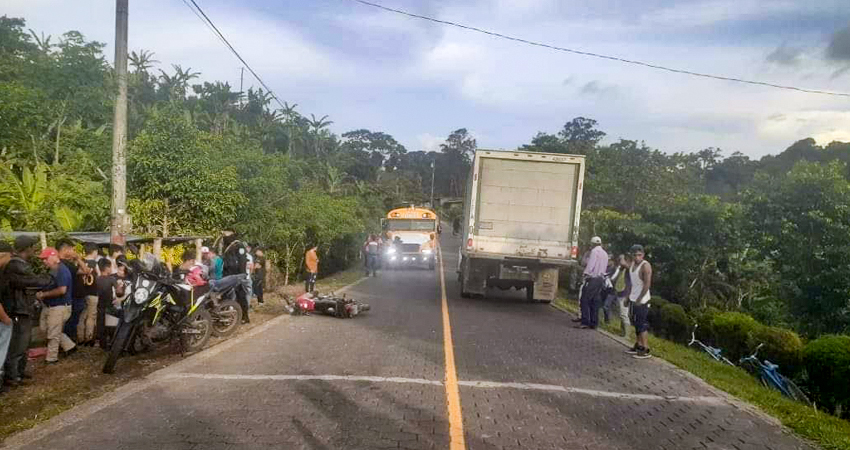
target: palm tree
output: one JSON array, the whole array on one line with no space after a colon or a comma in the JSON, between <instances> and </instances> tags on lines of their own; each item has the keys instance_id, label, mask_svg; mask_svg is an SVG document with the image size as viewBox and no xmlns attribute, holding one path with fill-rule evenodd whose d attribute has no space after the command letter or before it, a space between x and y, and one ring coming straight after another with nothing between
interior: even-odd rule
<instances>
[{"instance_id":1,"label":"palm tree","mask_svg":"<svg viewBox=\"0 0 850 450\"><path fill-rule=\"evenodd\" d=\"M297 119L300 115L297 113L296 109L298 105L294 104L290 105L286 102L284 102L284 107L279 111L282 113L284 120L284 124L287 131L288 148L288 152L291 156L293 149L293 141L294 143L293 129L297 129L295 126Z\"/></svg>"},{"instance_id":2,"label":"palm tree","mask_svg":"<svg viewBox=\"0 0 850 450\"><path fill-rule=\"evenodd\" d=\"M160 90L164 92L169 100L178 99L185 99L189 81L198 77L201 72L192 72L190 67L184 71L180 65L173 65L175 73L172 77L160 69Z\"/></svg>"},{"instance_id":3,"label":"palm tree","mask_svg":"<svg viewBox=\"0 0 850 450\"><path fill-rule=\"evenodd\" d=\"M314 150L317 158L320 158L320 153L319 149L320 145L320 141L321 135L319 134L334 122L326 119L330 116L326 115L318 119L311 113L311 120L308 120L308 125L312 128L314 137Z\"/></svg>"},{"instance_id":4,"label":"palm tree","mask_svg":"<svg viewBox=\"0 0 850 450\"><path fill-rule=\"evenodd\" d=\"M133 50L128 57L129 63L135 70L135 72L146 72L160 61L153 59L153 52L142 49L137 53Z\"/></svg>"}]
</instances>

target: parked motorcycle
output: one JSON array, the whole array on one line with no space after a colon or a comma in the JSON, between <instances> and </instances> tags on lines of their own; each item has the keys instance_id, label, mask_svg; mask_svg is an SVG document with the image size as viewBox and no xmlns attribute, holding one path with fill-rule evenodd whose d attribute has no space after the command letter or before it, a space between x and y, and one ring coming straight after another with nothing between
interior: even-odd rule
<instances>
[{"instance_id":1,"label":"parked motorcycle","mask_svg":"<svg viewBox=\"0 0 850 450\"><path fill-rule=\"evenodd\" d=\"M242 280L248 275L231 275L218 280L209 280L209 301L204 303L208 310L212 318L213 322L212 334L216 337L226 338L234 334L240 326L243 311L241 306L237 300L237 290L243 290L242 295L247 297Z\"/></svg>"},{"instance_id":2,"label":"parked motorcycle","mask_svg":"<svg viewBox=\"0 0 850 450\"><path fill-rule=\"evenodd\" d=\"M190 353L202 349L209 339L213 328L211 314L204 305L210 301L207 295L196 296L192 286L172 278L162 264L149 254L142 260L134 260L128 267L131 281L132 291L122 303L123 316L120 321L103 369L104 374L114 373L117 361L125 351L133 352L146 351L159 344L177 342L181 353Z\"/></svg>"}]
</instances>

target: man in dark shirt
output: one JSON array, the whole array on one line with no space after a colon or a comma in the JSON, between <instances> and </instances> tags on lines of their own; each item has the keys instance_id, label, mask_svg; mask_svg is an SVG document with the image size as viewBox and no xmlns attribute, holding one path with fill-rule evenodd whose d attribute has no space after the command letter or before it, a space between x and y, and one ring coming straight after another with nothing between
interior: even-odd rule
<instances>
[{"instance_id":1,"label":"man in dark shirt","mask_svg":"<svg viewBox=\"0 0 850 450\"><path fill-rule=\"evenodd\" d=\"M246 245L238 239L238 236L234 233L226 235L223 239L223 243L225 247L224 254L224 265L223 274L224 276L241 274L245 276L242 282L242 289L237 289L237 300L242 308L243 313L242 322L246 324L250 322L248 313L249 309L249 301L248 294L252 289L251 282L247 276L247 268L248 262Z\"/></svg>"},{"instance_id":2,"label":"man in dark shirt","mask_svg":"<svg viewBox=\"0 0 850 450\"><path fill-rule=\"evenodd\" d=\"M84 284L87 276L91 275L92 270L80 256L76 252L72 241L68 240L60 240L57 244L56 250L62 262L68 269L72 276L72 284L68 295L71 299L71 315L65 324L63 332L73 340L79 342L77 329L80 317L86 306L86 296L91 289Z\"/></svg>"},{"instance_id":3,"label":"man in dark shirt","mask_svg":"<svg viewBox=\"0 0 850 450\"><path fill-rule=\"evenodd\" d=\"M257 298L259 304L263 304L264 302L263 294L266 274L266 261L263 250L258 247L255 252L253 283L253 291Z\"/></svg>"},{"instance_id":4,"label":"man in dark shirt","mask_svg":"<svg viewBox=\"0 0 850 450\"><path fill-rule=\"evenodd\" d=\"M12 386L18 386L22 381L31 377L26 371L27 360L26 353L30 343L34 311L32 298L26 293L28 289L41 288L50 284L52 280L51 275L35 275L28 261L32 254L37 239L29 236L19 236L14 240L12 257L3 269L3 273L7 287L3 296L4 307L12 319L13 325L12 335L7 356L4 365L4 384Z\"/></svg>"},{"instance_id":5,"label":"man in dark shirt","mask_svg":"<svg viewBox=\"0 0 850 450\"><path fill-rule=\"evenodd\" d=\"M79 321L77 327L77 342L87 345L93 345L96 335L96 323L98 299L96 281L96 276L99 272L97 266L97 262L99 258L97 245L92 244L85 244L85 256L84 263L89 273L77 277L80 282L79 286L75 283L74 289L75 295L79 295L85 299L85 307L79 317Z\"/></svg>"},{"instance_id":6,"label":"man in dark shirt","mask_svg":"<svg viewBox=\"0 0 850 450\"><path fill-rule=\"evenodd\" d=\"M119 282L116 276L112 271L112 264L110 260L105 257L99 260L97 265L100 273L96 280L97 301L97 339L99 344L102 349L106 350L108 343L105 322L107 308L112 304L116 296L123 296L124 284Z\"/></svg>"},{"instance_id":7,"label":"man in dark shirt","mask_svg":"<svg viewBox=\"0 0 850 450\"><path fill-rule=\"evenodd\" d=\"M63 331L63 327L71 315L71 295L73 284L73 277L67 266L60 260L58 251L52 247L48 247L41 251L40 257L51 272L56 282L50 290L36 292L36 298L45 303L39 325L48 338L46 362L51 365L58 361L60 347L68 356L76 350L75 344Z\"/></svg>"}]
</instances>

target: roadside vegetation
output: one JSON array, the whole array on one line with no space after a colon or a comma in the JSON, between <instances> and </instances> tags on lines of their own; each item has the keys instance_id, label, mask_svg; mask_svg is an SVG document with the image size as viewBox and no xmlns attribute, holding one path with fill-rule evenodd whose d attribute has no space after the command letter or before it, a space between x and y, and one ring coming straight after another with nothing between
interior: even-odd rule
<instances>
[{"instance_id":1,"label":"roadside vegetation","mask_svg":"<svg viewBox=\"0 0 850 450\"><path fill-rule=\"evenodd\" d=\"M850 422L838 418L832 415L790 400L777 391L764 386L752 375L739 367L732 367L716 361L700 350L688 347L672 340L659 337L651 333L649 341L653 354L702 379L711 385L757 407L769 415L779 420L783 425L802 437L815 443L825 450L845 450L850 448ZM579 305L576 299L562 296L553 303L555 307L576 315L580 314ZM600 327L612 335L620 336L620 317L612 317L610 324L600 323ZM633 327L627 337L628 342L633 343L635 337Z\"/></svg>"}]
</instances>

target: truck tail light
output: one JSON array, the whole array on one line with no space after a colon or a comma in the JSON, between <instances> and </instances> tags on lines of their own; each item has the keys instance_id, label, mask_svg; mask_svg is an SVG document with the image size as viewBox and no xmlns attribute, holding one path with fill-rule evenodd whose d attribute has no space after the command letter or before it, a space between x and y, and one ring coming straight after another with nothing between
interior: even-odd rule
<instances>
[{"instance_id":1,"label":"truck tail light","mask_svg":"<svg viewBox=\"0 0 850 450\"><path fill-rule=\"evenodd\" d=\"M467 241L467 247L468 249L472 249L473 247L473 239L471 238L470 237Z\"/></svg>"},{"instance_id":2,"label":"truck tail light","mask_svg":"<svg viewBox=\"0 0 850 450\"><path fill-rule=\"evenodd\" d=\"M575 259L576 258L578 257L578 248L577 246L573 246L571 249L571 254L570 252L571 257Z\"/></svg>"}]
</instances>

